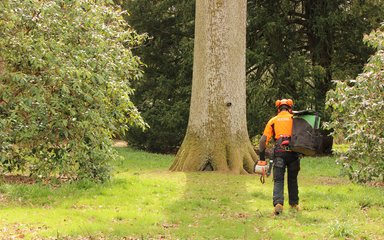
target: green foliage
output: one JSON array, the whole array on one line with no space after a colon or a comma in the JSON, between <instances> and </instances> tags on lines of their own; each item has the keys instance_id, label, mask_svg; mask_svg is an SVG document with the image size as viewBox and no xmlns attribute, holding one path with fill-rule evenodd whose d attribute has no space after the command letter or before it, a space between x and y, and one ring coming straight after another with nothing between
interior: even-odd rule
<instances>
[{"instance_id":1,"label":"green foliage","mask_svg":"<svg viewBox=\"0 0 384 240\"><path fill-rule=\"evenodd\" d=\"M277 98L291 98L295 100L295 109L313 108L319 111L323 119L328 117L324 110L325 94L333 87L332 79L348 79L355 78L371 53L373 49L363 44L361 40L363 34L378 26L379 20L384 13L383 4L376 0L360 1L335 0L315 1L302 1L286 0L280 1L248 0L247 46L247 109L248 129L251 137L261 133L268 119L276 113L274 103ZM143 46L135 50L147 65L144 75L144 80L133 85L137 92L132 99L151 128L144 132L138 128L128 132L127 139L131 145L150 151L161 152L170 152L180 145L187 128L192 75L192 62L194 27L194 1L184 0L131 0L125 1L115 0L131 13L127 18L134 28L147 33L151 36Z\"/></svg>"},{"instance_id":2,"label":"green foliage","mask_svg":"<svg viewBox=\"0 0 384 240\"><path fill-rule=\"evenodd\" d=\"M333 144L333 146L332 151L334 155L339 155L343 154L347 152L349 147L349 144Z\"/></svg>"},{"instance_id":3,"label":"green foliage","mask_svg":"<svg viewBox=\"0 0 384 240\"><path fill-rule=\"evenodd\" d=\"M377 0L361 1L332 0L316 1L299 1L287 0L277 1L249 0L248 5L247 48L247 92L248 128L251 136L261 133L266 122L275 112L274 101L279 98L292 98L295 102L295 109L315 109L322 115L322 119L328 119L328 114L324 109L326 92L333 88L332 79L348 79L355 78L373 50L361 41L363 34L377 27L384 13L384 5Z\"/></svg>"},{"instance_id":4,"label":"green foliage","mask_svg":"<svg viewBox=\"0 0 384 240\"><path fill-rule=\"evenodd\" d=\"M150 128L144 132L138 128L130 130L126 137L130 145L153 152L172 152L181 144L186 130L188 119L192 77L192 64L194 21L194 1L186 0L166 0L162 1L150 0L141 1L129 0L122 1L122 7L129 10L132 14L127 17L128 22L136 29L147 33L150 37L142 47L136 49L136 53L142 57L143 61L147 64L143 80L134 84L136 93L132 100L140 111L144 119L149 124Z\"/></svg>"},{"instance_id":5,"label":"green foliage","mask_svg":"<svg viewBox=\"0 0 384 240\"><path fill-rule=\"evenodd\" d=\"M145 36L137 34L124 20L122 11L116 8L111 1L103 0L98 1L82 0L71 1L61 0L40 1L36 0L28 1L5 0L0 2L0 71L1 75L0 92L0 163L1 171L25 171L31 174L45 177L55 175L64 175L71 178L91 178L97 180L107 179L109 173L107 162L115 157L110 139L114 133L124 132L132 125L145 126L138 111L129 98L134 93L130 82L142 77L141 60L131 52L131 48L140 44Z\"/></svg>"},{"instance_id":6,"label":"green foliage","mask_svg":"<svg viewBox=\"0 0 384 240\"><path fill-rule=\"evenodd\" d=\"M373 32L369 35L365 36L365 41L370 45L378 49L377 51L371 58L364 68L364 72L359 75L356 80L344 81L337 81L337 86L335 90L330 92L328 96L328 106L333 109L332 120L328 127L335 129L335 134L345 136L346 141L351 143L347 152L340 160L348 173L351 179L360 182L373 181L371 180L384 181L384 131L383 126L384 122L382 115L384 108L384 78L383 74L384 62L384 24L382 27Z\"/></svg>"}]
</instances>

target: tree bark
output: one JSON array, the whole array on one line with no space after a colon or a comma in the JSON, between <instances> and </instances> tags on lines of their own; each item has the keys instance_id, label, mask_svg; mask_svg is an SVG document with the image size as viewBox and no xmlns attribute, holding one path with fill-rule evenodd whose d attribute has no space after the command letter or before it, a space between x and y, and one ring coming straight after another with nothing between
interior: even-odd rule
<instances>
[{"instance_id":1,"label":"tree bark","mask_svg":"<svg viewBox=\"0 0 384 240\"><path fill-rule=\"evenodd\" d=\"M190 113L187 132L183 142L170 169L174 171L218 171L238 173L251 173L257 156L249 139L246 121L246 80L245 76L246 18L246 0L196 0L196 7L193 75Z\"/></svg>"}]
</instances>

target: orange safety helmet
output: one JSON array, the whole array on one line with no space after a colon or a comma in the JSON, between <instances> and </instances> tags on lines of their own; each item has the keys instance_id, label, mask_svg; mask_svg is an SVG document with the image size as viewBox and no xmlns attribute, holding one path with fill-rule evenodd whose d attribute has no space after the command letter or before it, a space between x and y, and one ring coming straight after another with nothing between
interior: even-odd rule
<instances>
[{"instance_id":1,"label":"orange safety helmet","mask_svg":"<svg viewBox=\"0 0 384 240\"><path fill-rule=\"evenodd\" d=\"M284 105L289 107L290 108L290 112L291 112L293 105L293 100L291 99L284 99L280 100L277 100L275 103L275 105L278 109L280 113L280 107Z\"/></svg>"}]
</instances>

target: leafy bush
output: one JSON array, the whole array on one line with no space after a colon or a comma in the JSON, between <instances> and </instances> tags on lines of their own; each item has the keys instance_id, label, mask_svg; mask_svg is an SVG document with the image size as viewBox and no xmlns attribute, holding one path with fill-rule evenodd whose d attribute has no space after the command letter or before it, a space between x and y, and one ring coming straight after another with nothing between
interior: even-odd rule
<instances>
[{"instance_id":1,"label":"leafy bush","mask_svg":"<svg viewBox=\"0 0 384 240\"><path fill-rule=\"evenodd\" d=\"M145 36L137 34L124 20L122 11L114 7L112 1L73 0L23 1L5 0L0 2L0 101L0 171L25 171L34 175L49 176L58 174L73 178L90 178L101 181L108 177L108 160L114 157L110 139L114 133L127 130L130 125L145 126L136 108L130 100L133 90L130 86L130 82L141 77L141 60L132 54L131 48L140 44Z\"/></svg>"},{"instance_id":2,"label":"leafy bush","mask_svg":"<svg viewBox=\"0 0 384 240\"><path fill-rule=\"evenodd\" d=\"M349 174L350 178L358 182L375 181L384 181L384 131L383 126L384 121L382 116L384 108L384 24L380 28L365 37L365 41L370 45L377 48L377 52L373 55L365 66L364 71L354 80L342 82L343 81L337 81L336 89L328 93L328 101L327 105L333 109L332 118L329 127L334 129L336 135L344 135L347 141L351 143L347 153L341 157L340 161Z\"/></svg>"}]
</instances>

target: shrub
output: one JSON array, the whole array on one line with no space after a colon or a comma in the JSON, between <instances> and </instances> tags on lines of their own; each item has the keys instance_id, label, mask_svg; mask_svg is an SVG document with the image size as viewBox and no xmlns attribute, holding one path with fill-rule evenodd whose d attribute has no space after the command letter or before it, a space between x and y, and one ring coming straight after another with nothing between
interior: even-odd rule
<instances>
[{"instance_id":1,"label":"shrub","mask_svg":"<svg viewBox=\"0 0 384 240\"><path fill-rule=\"evenodd\" d=\"M333 109L332 118L329 127L335 129L335 134L345 136L346 141L351 143L347 152L341 156L340 161L351 178L357 182L376 181L384 181L384 132L383 125L384 121L382 116L384 109L384 27L384 23L381 28L374 31L369 35L365 36L365 41L372 46L377 48L377 52L370 58L368 63L364 66L364 72L359 75L356 80L344 81L336 81L337 85L335 90L329 92L327 106Z\"/></svg>"},{"instance_id":2,"label":"shrub","mask_svg":"<svg viewBox=\"0 0 384 240\"><path fill-rule=\"evenodd\" d=\"M130 95L134 93L130 86L131 81L137 79L142 75L140 59L132 54L131 48L139 44L145 36L137 34L124 20L123 13L107 0L92 1L88 0L64 1L66 0L28 1L3 0L0 4L0 136L0 171L26 171L34 175L49 176L58 174L73 178L90 178L96 180L105 180L108 176L108 160L114 157L110 139L114 133L127 130L130 125L145 126L137 110L130 100Z\"/></svg>"}]
</instances>

